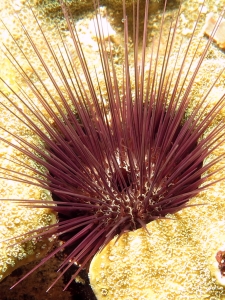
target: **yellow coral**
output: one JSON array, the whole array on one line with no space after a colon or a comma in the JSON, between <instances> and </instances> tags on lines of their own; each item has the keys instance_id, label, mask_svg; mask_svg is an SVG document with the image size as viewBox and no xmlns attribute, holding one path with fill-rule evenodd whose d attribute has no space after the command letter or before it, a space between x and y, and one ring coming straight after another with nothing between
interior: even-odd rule
<instances>
[{"instance_id":1,"label":"yellow coral","mask_svg":"<svg viewBox=\"0 0 225 300\"><path fill-rule=\"evenodd\" d=\"M53 224L57 222L57 215L49 209L34 209L22 206L12 201L0 201L0 281L8 275L15 269L31 261L44 257L51 248L55 238L37 239L33 238L30 242L18 243L24 239L22 237L16 239L12 237L20 236L30 231L35 230ZM11 161L13 157L20 159L26 164L39 169L39 166L34 166L32 161L27 158L10 146L0 142L0 156L1 172L0 199L51 199L50 193L40 188L23 183L14 181L8 172L3 170L9 169L19 173L27 174L33 176L32 172L24 167ZM16 40L22 37L19 31L18 20L15 16L13 9L22 16L25 24L33 24L29 20L31 13L27 14L27 8L23 7L24 1L11 1L11 5L7 0L0 3L1 10L0 17L11 31ZM28 128L7 110L1 105L0 108L0 128L10 129L16 135L26 137L26 139L38 143L40 142L35 137L30 135ZM8 84L17 91L17 84L21 83L15 75L15 70L12 65L2 52L0 52L0 76L5 79ZM7 45L12 53L15 53L15 46L9 39L10 35L1 23L0 31L1 37L1 49L3 49L3 43ZM15 144L13 136L7 134L4 130L0 129L0 136ZM13 106L1 96L0 101L1 103L14 111ZM25 61L19 61L29 74L29 67ZM1 91L9 93L1 81L0 85ZM25 46L27 54L30 51ZM19 106L25 111L26 107ZM37 24L32 28L29 29L34 30ZM8 177L13 180L7 180Z\"/></svg>"},{"instance_id":2,"label":"yellow coral","mask_svg":"<svg viewBox=\"0 0 225 300\"><path fill-rule=\"evenodd\" d=\"M22 206L12 201L0 201L0 281L8 275L15 269L22 265L39 258L43 257L52 246L54 239L39 239L38 242L34 238L29 242L18 244L24 238L12 239L12 238L22 235L30 231L50 225L57 222L56 214L49 209L34 209ZM24 167L10 161L14 157L24 160L24 163L32 165L32 161L24 158L19 151L17 151L12 147L1 142L0 145L0 162L3 169L1 171L2 175L0 190L1 199L51 199L49 192L37 187L7 179L11 175L6 170L4 173L4 169L14 170L15 172L27 174L32 176L32 172ZM16 118L1 106L0 109L1 118L0 123L0 127L11 128L14 133L23 136L27 135L27 139L31 139L33 137L29 137L29 132L25 126L16 121ZM12 136L8 136L6 132L1 129L0 132L0 136L15 144L15 142ZM1 102L4 103L5 99L1 99Z\"/></svg>"},{"instance_id":3,"label":"yellow coral","mask_svg":"<svg viewBox=\"0 0 225 300\"><path fill-rule=\"evenodd\" d=\"M172 216L172 220L160 220L152 222L147 225L148 233L143 229L124 234L117 242L116 237L98 254L94 257L90 266L89 274L91 285L98 300L105 299L109 300L114 299L122 300L159 299L225 299L225 287L220 284L220 274L215 256L225 242L225 203L223 194L221 194L225 187L225 183L220 183L215 186L209 191L192 200L189 204L210 203L209 205L197 206L188 208Z\"/></svg>"}]
</instances>

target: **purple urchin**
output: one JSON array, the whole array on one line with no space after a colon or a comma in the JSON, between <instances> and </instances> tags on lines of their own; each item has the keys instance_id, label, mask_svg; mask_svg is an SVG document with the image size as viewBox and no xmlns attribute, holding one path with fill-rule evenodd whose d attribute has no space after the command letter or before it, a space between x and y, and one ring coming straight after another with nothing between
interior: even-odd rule
<instances>
[{"instance_id":1,"label":"purple urchin","mask_svg":"<svg viewBox=\"0 0 225 300\"><path fill-rule=\"evenodd\" d=\"M138 44L139 2L137 10L136 29L134 33L133 49L134 59L130 64L127 18L124 4L124 58L122 83L119 81L109 38L103 37L102 19L96 14L95 28L98 39L98 51L104 80L100 82L97 70L94 77L89 70L88 63L84 55L75 26L63 2L61 4L67 24L80 65L74 67L72 54L61 33L60 37L65 53L59 58L42 30L44 39L54 61L64 92L46 64L41 53L21 21L24 32L54 87L60 102L56 100L40 77L37 70L31 65L27 56L25 57L52 103L50 104L28 76L9 50L7 55L23 78L40 104L34 105L28 95L22 90L22 97L6 84L11 91L26 108L29 114L20 109L9 96L1 92L16 109L16 113L6 107L35 134L43 141L44 147L32 143L4 129L9 134L16 139L17 145L1 139L44 168L43 172L34 167L26 166L38 176L31 177L22 174L27 179L20 179L20 175L10 170L13 179L45 188L52 193L54 202L33 201L33 207L49 207L59 214L59 222L46 228L32 232L36 237L56 235L64 243L54 250L19 282L61 250L66 248L67 257L60 267L60 277L75 263L79 264L79 269L72 277L65 288L70 284L82 268L86 267L94 255L116 235L120 236L125 232L145 227L147 223L174 213L188 206L188 200L215 182L205 183L216 171L210 171L211 167L221 160L224 155L205 161L224 140L225 125L223 120L212 125L214 120L225 105L223 96L211 110L207 111L205 104L209 92L215 84L218 78L214 82L208 91L190 112L191 92L195 79L211 43L211 38L207 43L195 67L195 71L191 74L190 70L196 58L198 48L188 64L187 60L195 29L192 34L186 50L183 54L176 57L175 61L171 59L179 17L171 22L167 41L162 61L160 38L158 44L154 39L151 46L147 49L148 1L146 1L141 58L139 58ZM160 37L164 28L165 20L165 11L161 23ZM22 160L14 158L15 163L24 165ZM24 199L25 204L32 201ZM176 73L178 64L180 70ZM33 182L34 177L37 183Z\"/></svg>"}]
</instances>

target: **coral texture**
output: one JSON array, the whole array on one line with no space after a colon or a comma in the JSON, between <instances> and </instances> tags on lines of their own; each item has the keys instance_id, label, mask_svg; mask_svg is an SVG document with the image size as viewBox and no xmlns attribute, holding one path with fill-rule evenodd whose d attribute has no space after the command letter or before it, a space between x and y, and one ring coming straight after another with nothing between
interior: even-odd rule
<instances>
[{"instance_id":1,"label":"coral texture","mask_svg":"<svg viewBox=\"0 0 225 300\"><path fill-rule=\"evenodd\" d=\"M22 206L12 201L0 201L0 281L2 280L14 270L21 266L26 264L31 261L42 258L52 247L54 242L54 238L39 240L34 239L26 243L19 244L22 238L17 239L13 238L21 235L33 230L47 226L57 222L57 215L49 209L41 209L37 210ZM21 154L12 147L1 142L0 145L1 183L1 199L51 199L50 193L40 188L36 187L20 182L16 182L12 180L7 180L7 172L3 169L12 169L19 173L23 172L26 169L26 173L32 176L32 172L27 169L21 165L14 163L9 159L13 157L22 158ZM23 19L25 24L30 24L31 13L28 15L28 8L24 6L24 1L1 1L0 8L1 6L0 17L6 26L10 29L16 40L23 40L19 31L18 22L15 12ZM8 135L2 128L10 128L14 134L26 137L27 140L39 142L34 136L31 136L29 131L11 113L5 109L3 105L9 105L1 95L0 101L2 105L0 107L0 133L1 137L6 137L8 141L13 142L13 137ZM0 50L1 64L0 78L7 78L7 82L17 91L17 85L21 82L15 75L15 71L5 55ZM0 26L1 46L2 50L5 43L12 52L16 53L12 41L10 41L10 35L2 23ZM24 157L24 163L33 164ZM4 89L1 81L0 85L1 90ZM27 72L29 72L29 66L27 66ZM33 31L35 27L30 26ZM30 52L27 47L26 52Z\"/></svg>"},{"instance_id":2,"label":"coral texture","mask_svg":"<svg viewBox=\"0 0 225 300\"><path fill-rule=\"evenodd\" d=\"M225 299L225 288L215 255L224 244L225 238L224 228L225 224L225 208L223 192L225 185L224 183L215 186L209 191L192 200L191 203L211 203L208 205L188 208L174 215L171 220L162 220L154 221L147 225L148 233L142 229L124 234L117 242L115 237L103 250L93 258L89 272L90 281L93 289L98 300L107 299L133 300L150 299L175 299L179 300L184 299Z\"/></svg>"},{"instance_id":3,"label":"coral texture","mask_svg":"<svg viewBox=\"0 0 225 300\"><path fill-rule=\"evenodd\" d=\"M44 226L47 226L57 221L56 214L49 209L44 209L36 210L21 206L14 202L7 201L0 201L0 281L18 267L36 259L38 259L45 255L52 245L54 238L39 240L38 242L35 238L31 241L26 243L18 244L21 238L13 239L12 238ZM39 199L50 198L50 194L42 189L33 187L22 183L1 179L1 198L8 199L19 199L21 196L25 199ZM22 171L24 167L13 164L9 159L14 156L19 157L19 153L10 147L1 143L0 146L1 168L12 168L18 172ZM1 109L1 116L0 126L12 127L15 121L12 116L9 116L5 110ZM24 136L27 135L26 130L21 126L17 126L14 131ZM1 137L6 134L0 130ZM7 172L2 176L7 177ZM5 102L2 98L1 102Z\"/></svg>"}]
</instances>

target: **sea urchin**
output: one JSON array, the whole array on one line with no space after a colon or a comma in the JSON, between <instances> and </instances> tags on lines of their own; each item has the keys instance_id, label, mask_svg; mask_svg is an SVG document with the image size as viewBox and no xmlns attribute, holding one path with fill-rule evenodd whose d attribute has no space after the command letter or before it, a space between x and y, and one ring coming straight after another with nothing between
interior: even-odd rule
<instances>
[{"instance_id":1,"label":"sea urchin","mask_svg":"<svg viewBox=\"0 0 225 300\"><path fill-rule=\"evenodd\" d=\"M42 167L43 171L29 165L26 167L36 175L19 174L10 169L9 178L45 188L51 192L54 201L36 201L24 199L19 202L26 204L33 202L32 207L49 207L59 214L59 222L46 228L29 233L36 237L55 235L64 242L37 265L35 269L62 249L66 249L67 257L60 267L61 276L76 262L80 267L66 286L66 288L97 252L103 247L116 235L120 236L125 232L145 227L147 223L174 213L188 206L188 200L214 182L205 183L215 171L209 169L222 159L224 154L205 162L205 158L210 158L213 152L224 140L225 125L223 120L215 125L214 120L225 104L223 96L211 110L207 111L206 104L208 95L218 78L190 113L191 89L211 42L210 38L197 61L197 47L195 53L188 62L190 48L196 27L193 32L185 52L172 59L172 54L179 17L172 21L162 60L160 39L165 25L165 7L162 18L159 42L154 39L148 49L148 0L145 4L145 12L141 55L139 51L139 1L137 5L137 15L134 22L133 59L129 54L128 23L124 4L124 54L123 75L120 82L117 73L118 67L114 61L110 38L103 35L102 21L96 5L95 28L99 48L98 52L103 78L101 82L97 69L94 77L90 71L74 24L63 1L61 4L79 64L75 65L73 59L74 55L59 30L59 37L64 50L55 51L39 24L39 28L54 62L58 79L51 72L35 42L21 21L22 28L53 86L57 97L50 92L46 83L40 78L39 74L26 55L23 56L32 69L42 89L38 89L8 48L6 54L22 77L39 104L34 105L30 96L21 88L20 92L14 91L3 78L2 80L25 109L21 109L5 92L0 92L7 98L14 110L5 106L13 114L32 132L40 138L44 145L36 145L4 128L16 141L15 145L3 138L0 139L13 147ZM23 161L14 157L14 163L25 165ZM195 71L191 71L196 60ZM22 48L17 44L22 53Z\"/></svg>"}]
</instances>

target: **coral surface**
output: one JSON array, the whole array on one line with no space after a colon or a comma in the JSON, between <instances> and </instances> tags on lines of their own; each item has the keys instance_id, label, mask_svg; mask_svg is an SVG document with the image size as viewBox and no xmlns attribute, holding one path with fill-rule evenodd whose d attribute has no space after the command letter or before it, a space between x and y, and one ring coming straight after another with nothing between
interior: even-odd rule
<instances>
[{"instance_id":1,"label":"coral surface","mask_svg":"<svg viewBox=\"0 0 225 300\"><path fill-rule=\"evenodd\" d=\"M90 268L89 274L92 287L96 295L97 299L118 299L122 300L157 299L225 299L225 288L216 258L216 253L224 245L225 239L225 234L224 230L225 222L225 209L224 198L221 194L225 187L224 183L215 186L205 193L200 194L198 198L192 199L191 204L207 203L208 205L188 208L172 216L170 220L162 220L154 221L147 225L148 233L143 229L125 234L116 242L116 237L98 254L93 259Z\"/></svg>"}]
</instances>

